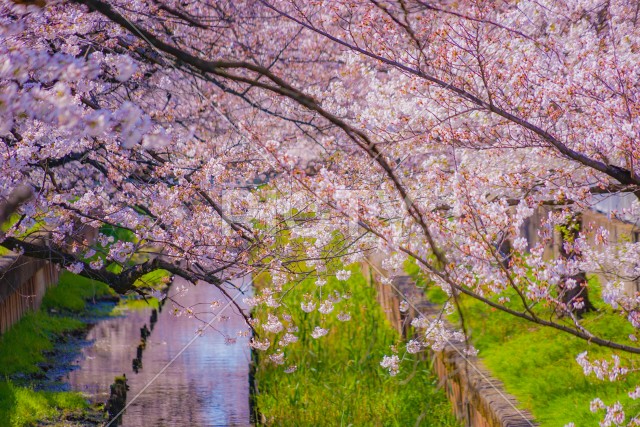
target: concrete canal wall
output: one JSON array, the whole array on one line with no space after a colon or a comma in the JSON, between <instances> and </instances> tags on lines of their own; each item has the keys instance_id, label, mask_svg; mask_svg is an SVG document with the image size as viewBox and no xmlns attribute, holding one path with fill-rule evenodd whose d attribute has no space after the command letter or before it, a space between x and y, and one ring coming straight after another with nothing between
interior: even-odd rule
<instances>
[{"instance_id":1,"label":"concrete canal wall","mask_svg":"<svg viewBox=\"0 0 640 427\"><path fill-rule=\"evenodd\" d=\"M466 356L464 350L464 344L450 343L441 352L430 351L428 355L433 364L433 369L446 393L456 416L466 427L531 427L537 425L531 414L518 408L518 401L505 391L503 385L489 373L478 358ZM392 325L406 337L412 319L418 316L435 317L439 314L434 305L429 303L424 296L422 289L416 287L412 279L399 271L391 272L382 269L379 258L374 256L362 265L364 275L370 279L371 285L376 287L379 301ZM399 306L401 300L398 295L399 290L415 307L404 313L400 313ZM391 284L385 284L382 276L389 278L393 277Z\"/></svg>"}]
</instances>

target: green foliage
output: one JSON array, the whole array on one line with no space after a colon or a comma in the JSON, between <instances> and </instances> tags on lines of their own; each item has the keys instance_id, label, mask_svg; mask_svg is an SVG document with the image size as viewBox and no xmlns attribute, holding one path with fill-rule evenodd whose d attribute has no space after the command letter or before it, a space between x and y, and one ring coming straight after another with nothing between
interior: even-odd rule
<instances>
[{"instance_id":1,"label":"green foliage","mask_svg":"<svg viewBox=\"0 0 640 427\"><path fill-rule=\"evenodd\" d=\"M581 368L575 360L577 354L587 351L590 359L609 359L614 352L553 329L542 327L494 310L477 301L463 298L465 322L474 344L480 351L479 355L487 367L524 406L532 412L541 426L561 426L573 421L577 426L596 425L604 413L590 413L589 400L599 396L607 405L619 401L633 414L640 413L640 403L632 401L626 394L640 382L640 373L632 374L626 381L618 382L599 381L594 377L585 377ZM599 312L586 314L582 325L598 336L629 344L628 335L634 332L632 326L619 316L603 309ZM622 360L637 366L640 361L639 357L618 352ZM597 294L597 281L590 279L592 298Z\"/></svg>"},{"instance_id":2,"label":"green foliage","mask_svg":"<svg viewBox=\"0 0 640 427\"><path fill-rule=\"evenodd\" d=\"M112 296L116 293L105 283L83 277L72 273L68 271L63 271L60 276L59 281L57 285L48 289L43 299L42 306L44 310L54 309L78 313L85 310L86 301L98 299L107 296Z\"/></svg>"},{"instance_id":3,"label":"green foliage","mask_svg":"<svg viewBox=\"0 0 640 427\"><path fill-rule=\"evenodd\" d=\"M44 420L51 419L58 419L72 413L81 413L89 406L80 393L70 392L55 392L35 391L29 388L16 386L10 381L0 381L0 425L9 427L17 427L41 425Z\"/></svg>"},{"instance_id":4,"label":"green foliage","mask_svg":"<svg viewBox=\"0 0 640 427\"><path fill-rule=\"evenodd\" d=\"M351 293L349 300L338 303L334 312L325 316L316 311L307 314L300 309L301 295L317 290L312 280L305 280L288 293L283 302L288 305L294 322L300 329L298 334L300 341L285 348L286 358L298 367L296 372L288 374L265 357L260 358L255 379L258 389L257 406L270 425L378 425L401 426L409 425L450 426L457 425L443 391L437 389L436 380L425 360L417 360L396 377L390 377L380 364L383 355L390 354L389 346L398 343L400 337L387 321L376 299L376 291L367 282L359 270L352 268L352 275L347 283L330 278L322 290L326 294L337 290L342 294ZM345 323L337 321L335 314L348 306L353 320ZM318 324L330 330L329 334L316 340L309 334Z\"/></svg>"}]
</instances>

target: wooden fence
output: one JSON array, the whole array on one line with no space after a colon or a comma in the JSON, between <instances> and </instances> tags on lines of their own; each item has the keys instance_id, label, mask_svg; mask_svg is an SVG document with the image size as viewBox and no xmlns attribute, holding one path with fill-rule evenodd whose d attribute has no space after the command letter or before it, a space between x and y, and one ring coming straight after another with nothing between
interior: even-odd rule
<instances>
[{"instance_id":1,"label":"wooden fence","mask_svg":"<svg viewBox=\"0 0 640 427\"><path fill-rule=\"evenodd\" d=\"M5 256L0 259L0 334L5 332L21 318L23 314L30 310L37 310L40 306L42 299L47 288L58 282L58 267L46 261L22 256Z\"/></svg>"}]
</instances>

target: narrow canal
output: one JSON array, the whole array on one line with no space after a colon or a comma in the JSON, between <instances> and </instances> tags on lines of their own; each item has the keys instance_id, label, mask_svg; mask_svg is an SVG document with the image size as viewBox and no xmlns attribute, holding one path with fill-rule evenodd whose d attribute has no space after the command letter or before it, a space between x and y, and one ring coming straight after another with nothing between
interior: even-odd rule
<instances>
[{"instance_id":1,"label":"narrow canal","mask_svg":"<svg viewBox=\"0 0 640 427\"><path fill-rule=\"evenodd\" d=\"M172 302L167 301L158 317L142 351L141 368L134 372L133 360L137 355L141 332L145 324L150 327L151 307L131 311L122 316L103 320L91 329L87 338L93 344L84 348L76 363L80 368L69 373L68 380L72 389L87 393L93 401L104 402L109 398L109 390L115 376L126 374L129 390L127 394L127 407L120 424L127 427L150 426L250 426L249 387L249 373L250 351L248 345L247 326L235 307L229 306L222 311L229 301L216 287L206 284L195 286L177 277L169 294L174 294L183 287L188 290L176 296L175 300L184 307L192 307L199 320L187 314L175 315ZM211 325L189 345L199 329L213 319ZM237 287L248 288L248 278L234 282ZM229 294L235 296L238 291L229 286ZM242 295L235 300L242 304ZM173 360L163 373L159 373Z\"/></svg>"}]
</instances>

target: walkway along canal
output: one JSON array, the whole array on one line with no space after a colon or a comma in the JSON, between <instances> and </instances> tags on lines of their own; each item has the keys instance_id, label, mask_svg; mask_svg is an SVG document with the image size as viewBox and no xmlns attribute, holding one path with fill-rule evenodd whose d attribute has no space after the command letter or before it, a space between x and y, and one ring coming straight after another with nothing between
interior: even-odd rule
<instances>
[{"instance_id":1,"label":"walkway along canal","mask_svg":"<svg viewBox=\"0 0 640 427\"><path fill-rule=\"evenodd\" d=\"M229 301L217 287L203 283L195 286L180 278L176 278L170 292L171 296L182 288L187 289L173 298L182 306L191 307L199 320L185 313L175 316L173 303L167 300L151 330L152 307L132 310L121 316L100 321L90 331L87 338L92 344L84 348L76 363L80 367L67 375L72 389L86 393L93 401L106 402L109 398L109 391L115 377L125 374L129 388L127 395L128 406L121 419L121 425L129 427L148 426L225 426L250 424L249 386L249 370L250 354L248 328L242 317L232 305L221 311ZM202 334L189 345L199 329L206 325L214 316L218 316ZM233 282L236 287L249 288L249 277ZM146 326L151 331L141 349L141 330ZM229 286L228 294L235 296L238 291ZM134 371L134 361L141 353L141 357ZM159 375L160 371L174 358L170 366ZM241 305L243 295L235 299ZM188 345L183 353L176 357Z\"/></svg>"}]
</instances>

